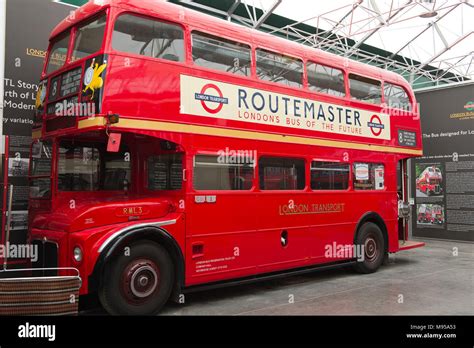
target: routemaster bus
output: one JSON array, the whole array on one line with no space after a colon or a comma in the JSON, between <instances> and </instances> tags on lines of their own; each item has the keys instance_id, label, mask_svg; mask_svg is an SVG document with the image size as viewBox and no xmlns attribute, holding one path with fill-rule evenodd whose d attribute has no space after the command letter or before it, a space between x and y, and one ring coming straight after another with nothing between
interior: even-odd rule
<instances>
[{"instance_id":1,"label":"routemaster bus","mask_svg":"<svg viewBox=\"0 0 474 348\"><path fill-rule=\"evenodd\" d=\"M188 292L312 271L318 269L351 265L360 273L375 272L388 254L424 245L408 240L407 159L422 155L420 124L414 94L407 81L398 75L165 2L154 0L108 0L89 2L70 15L53 30L37 96L30 165L29 239L42 250L38 266L53 268L73 267L79 270L82 280L81 295L97 293L103 307L111 314L156 314L169 299L177 299Z\"/></svg>"},{"instance_id":2,"label":"routemaster bus","mask_svg":"<svg viewBox=\"0 0 474 348\"><path fill-rule=\"evenodd\" d=\"M428 196L432 194L442 194L442 185L441 187L442 179L442 175L441 171L438 167L434 166L429 166L423 170L423 171L416 180L416 186L419 191L427 194Z\"/></svg>"}]
</instances>

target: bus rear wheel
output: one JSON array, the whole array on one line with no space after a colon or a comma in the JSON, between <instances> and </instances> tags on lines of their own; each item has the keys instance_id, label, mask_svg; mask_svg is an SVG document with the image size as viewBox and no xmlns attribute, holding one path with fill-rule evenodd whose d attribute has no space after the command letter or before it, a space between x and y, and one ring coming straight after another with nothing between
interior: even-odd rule
<instances>
[{"instance_id":1,"label":"bus rear wheel","mask_svg":"<svg viewBox=\"0 0 474 348\"><path fill-rule=\"evenodd\" d=\"M105 265L104 277L99 290L99 298L102 305L107 312L113 315L156 315L167 301L170 296L174 282L173 265L169 254L162 246L155 243L142 241L131 245L129 250L127 249Z\"/></svg>"},{"instance_id":2,"label":"bus rear wheel","mask_svg":"<svg viewBox=\"0 0 474 348\"><path fill-rule=\"evenodd\" d=\"M364 257L359 261L361 255L358 255L358 261L354 266L355 272L366 274L375 272L381 265L384 259L385 253L384 238L381 229L375 223L368 222L361 226L358 232L355 243L362 252Z\"/></svg>"}]
</instances>

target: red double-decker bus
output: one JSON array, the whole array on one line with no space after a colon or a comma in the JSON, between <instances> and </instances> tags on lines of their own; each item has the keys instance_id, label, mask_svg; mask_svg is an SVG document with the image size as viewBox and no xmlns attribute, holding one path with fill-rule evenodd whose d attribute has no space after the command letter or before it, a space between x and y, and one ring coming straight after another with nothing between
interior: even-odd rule
<instances>
[{"instance_id":1,"label":"red double-decker bus","mask_svg":"<svg viewBox=\"0 0 474 348\"><path fill-rule=\"evenodd\" d=\"M376 271L387 254L423 245L407 240L408 205L405 160L422 154L420 124L413 91L401 76L208 16L170 3L148 0L107 0L85 4L54 28L38 93L30 166L30 240L42 248L41 267L77 267L83 280L81 294L97 293L104 308L112 314L156 314L167 300L190 291L351 264L362 274Z\"/></svg>"},{"instance_id":2,"label":"red double-decker bus","mask_svg":"<svg viewBox=\"0 0 474 348\"><path fill-rule=\"evenodd\" d=\"M416 180L416 186L418 190L424 193L428 196L432 194L441 194L442 190L441 184L442 182L442 175L441 170L435 166L431 166L424 169L423 171Z\"/></svg>"}]
</instances>

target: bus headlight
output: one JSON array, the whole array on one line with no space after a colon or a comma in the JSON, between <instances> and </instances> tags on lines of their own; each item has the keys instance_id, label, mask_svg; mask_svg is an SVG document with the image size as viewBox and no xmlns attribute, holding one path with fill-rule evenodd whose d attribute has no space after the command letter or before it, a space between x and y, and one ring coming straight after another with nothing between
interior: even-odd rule
<instances>
[{"instance_id":1,"label":"bus headlight","mask_svg":"<svg viewBox=\"0 0 474 348\"><path fill-rule=\"evenodd\" d=\"M73 251L73 256L75 261L77 262L81 262L83 258L83 253L80 247L76 246Z\"/></svg>"}]
</instances>

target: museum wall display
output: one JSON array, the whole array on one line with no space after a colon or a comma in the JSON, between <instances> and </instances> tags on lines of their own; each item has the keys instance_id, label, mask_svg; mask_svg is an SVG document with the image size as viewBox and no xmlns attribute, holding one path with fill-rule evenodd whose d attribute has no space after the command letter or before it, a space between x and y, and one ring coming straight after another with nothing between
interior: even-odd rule
<instances>
[{"instance_id":1,"label":"museum wall display","mask_svg":"<svg viewBox=\"0 0 474 348\"><path fill-rule=\"evenodd\" d=\"M424 156L412 160L412 195L415 199L415 204L412 222L414 236L470 241L474 241L474 84L470 84L430 90L417 93L417 100L420 105L420 113L423 138Z\"/></svg>"}]
</instances>

